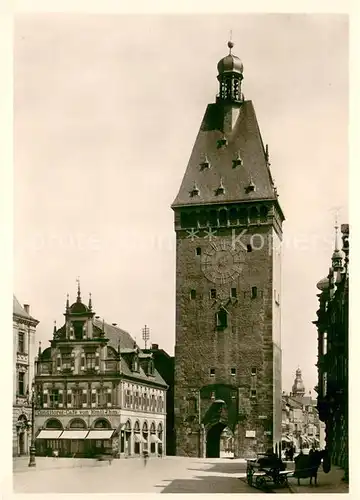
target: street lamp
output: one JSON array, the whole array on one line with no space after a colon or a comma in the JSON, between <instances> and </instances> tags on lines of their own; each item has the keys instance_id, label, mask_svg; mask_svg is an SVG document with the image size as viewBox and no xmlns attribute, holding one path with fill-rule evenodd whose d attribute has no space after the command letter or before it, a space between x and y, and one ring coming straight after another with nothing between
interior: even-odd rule
<instances>
[{"instance_id":1,"label":"street lamp","mask_svg":"<svg viewBox=\"0 0 360 500\"><path fill-rule=\"evenodd\" d=\"M28 466L30 467L34 467L36 466L35 455L36 451L35 444L35 388L33 383L32 390L32 401L31 399L32 407L32 419L31 436L30 457Z\"/></svg>"}]
</instances>

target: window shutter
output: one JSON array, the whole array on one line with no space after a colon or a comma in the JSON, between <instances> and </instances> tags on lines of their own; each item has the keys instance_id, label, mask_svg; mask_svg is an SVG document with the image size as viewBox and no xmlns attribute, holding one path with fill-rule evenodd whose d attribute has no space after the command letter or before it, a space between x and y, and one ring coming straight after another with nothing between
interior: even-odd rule
<instances>
[{"instance_id":1,"label":"window shutter","mask_svg":"<svg viewBox=\"0 0 360 500\"><path fill-rule=\"evenodd\" d=\"M81 371L84 371L85 369L85 353L82 352L81 355Z\"/></svg>"},{"instance_id":2,"label":"window shutter","mask_svg":"<svg viewBox=\"0 0 360 500\"><path fill-rule=\"evenodd\" d=\"M48 389L44 389L43 392L43 407L46 408L48 407Z\"/></svg>"},{"instance_id":3,"label":"window shutter","mask_svg":"<svg viewBox=\"0 0 360 500\"><path fill-rule=\"evenodd\" d=\"M59 398L58 402L59 404L59 408L62 408L63 406L63 389L59 389Z\"/></svg>"},{"instance_id":4,"label":"window shutter","mask_svg":"<svg viewBox=\"0 0 360 500\"><path fill-rule=\"evenodd\" d=\"M110 407L111 407L112 403L112 390L113 389L109 388L107 390L107 406Z\"/></svg>"},{"instance_id":5,"label":"window shutter","mask_svg":"<svg viewBox=\"0 0 360 500\"><path fill-rule=\"evenodd\" d=\"M100 366L100 357L99 352L96 352L95 355L95 370L99 370Z\"/></svg>"},{"instance_id":6,"label":"window shutter","mask_svg":"<svg viewBox=\"0 0 360 500\"><path fill-rule=\"evenodd\" d=\"M87 407L87 391L88 390L84 389L82 391L82 407L85 408Z\"/></svg>"},{"instance_id":7,"label":"window shutter","mask_svg":"<svg viewBox=\"0 0 360 500\"><path fill-rule=\"evenodd\" d=\"M67 391L67 407L72 407L72 391L73 390L69 389Z\"/></svg>"},{"instance_id":8,"label":"window shutter","mask_svg":"<svg viewBox=\"0 0 360 500\"><path fill-rule=\"evenodd\" d=\"M71 354L71 370L74 371L75 369L75 354L73 351Z\"/></svg>"},{"instance_id":9,"label":"window shutter","mask_svg":"<svg viewBox=\"0 0 360 500\"><path fill-rule=\"evenodd\" d=\"M57 367L57 371L60 371L61 369L61 357L60 352L58 355L57 353L56 363Z\"/></svg>"}]
</instances>

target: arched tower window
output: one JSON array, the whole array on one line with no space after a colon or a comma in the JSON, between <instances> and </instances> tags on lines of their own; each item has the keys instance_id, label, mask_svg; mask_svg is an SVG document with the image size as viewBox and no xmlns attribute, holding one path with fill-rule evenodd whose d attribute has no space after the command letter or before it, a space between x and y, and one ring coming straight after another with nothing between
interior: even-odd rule
<instances>
[{"instance_id":1,"label":"arched tower window","mask_svg":"<svg viewBox=\"0 0 360 500\"><path fill-rule=\"evenodd\" d=\"M265 206L262 206L260 209L260 221L263 222L267 222L268 210L269 209Z\"/></svg>"},{"instance_id":2,"label":"arched tower window","mask_svg":"<svg viewBox=\"0 0 360 500\"><path fill-rule=\"evenodd\" d=\"M240 208L239 211L239 223L242 225L247 225L248 221L248 213L246 208Z\"/></svg>"},{"instance_id":3,"label":"arched tower window","mask_svg":"<svg viewBox=\"0 0 360 500\"><path fill-rule=\"evenodd\" d=\"M216 210L211 210L209 216L209 222L210 226L217 226L218 224L217 214Z\"/></svg>"},{"instance_id":4,"label":"arched tower window","mask_svg":"<svg viewBox=\"0 0 360 500\"><path fill-rule=\"evenodd\" d=\"M222 208L219 212L219 221L220 225L225 226L227 225L227 210L223 209Z\"/></svg>"},{"instance_id":5,"label":"arched tower window","mask_svg":"<svg viewBox=\"0 0 360 500\"><path fill-rule=\"evenodd\" d=\"M250 210L250 221L253 223L257 223L259 218L259 213L257 208L256 207L252 207Z\"/></svg>"},{"instance_id":6,"label":"arched tower window","mask_svg":"<svg viewBox=\"0 0 360 500\"><path fill-rule=\"evenodd\" d=\"M234 225L238 224L237 223L238 216L237 209L233 207L233 208L230 209L229 216L230 224Z\"/></svg>"}]
</instances>

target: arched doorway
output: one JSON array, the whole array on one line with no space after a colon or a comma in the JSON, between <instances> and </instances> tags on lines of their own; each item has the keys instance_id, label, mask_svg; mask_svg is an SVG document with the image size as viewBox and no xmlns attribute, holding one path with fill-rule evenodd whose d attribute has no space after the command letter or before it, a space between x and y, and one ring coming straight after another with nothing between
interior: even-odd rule
<instances>
[{"instance_id":1,"label":"arched doorway","mask_svg":"<svg viewBox=\"0 0 360 500\"><path fill-rule=\"evenodd\" d=\"M223 422L218 422L209 429L206 436L206 458L220 458L220 438L222 433L226 426Z\"/></svg>"},{"instance_id":2,"label":"arched doorway","mask_svg":"<svg viewBox=\"0 0 360 500\"><path fill-rule=\"evenodd\" d=\"M220 457L227 458L234 458L234 435L230 428L229 427L225 427L222 432L220 436Z\"/></svg>"}]
</instances>

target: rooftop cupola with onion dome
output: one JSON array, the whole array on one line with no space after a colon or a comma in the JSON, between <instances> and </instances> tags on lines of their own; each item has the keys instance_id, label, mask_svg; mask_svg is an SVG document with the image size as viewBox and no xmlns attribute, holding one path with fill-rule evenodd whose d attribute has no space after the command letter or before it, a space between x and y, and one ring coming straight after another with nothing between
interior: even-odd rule
<instances>
[{"instance_id":1,"label":"rooftop cupola with onion dome","mask_svg":"<svg viewBox=\"0 0 360 500\"><path fill-rule=\"evenodd\" d=\"M241 84L243 77L243 65L241 60L231 52L235 44L231 41L228 41L229 54L220 60L217 66L218 72L218 79L220 86L218 100L224 101L241 103L243 100L243 96L241 92Z\"/></svg>"},{"instance_id":2,"label":"rooftop cupola with onion dome","mask_svg":"<svg viewBox=\"0 0 360 500\"><path fill-rule=\"evenodd\" d=\"M296 375L293 386L292 387L292 394L295 396L304 396L305 392L305 389L304 384L302 378L302 373L299 367L296 371Z\"/></svg>"}]
</instances>

